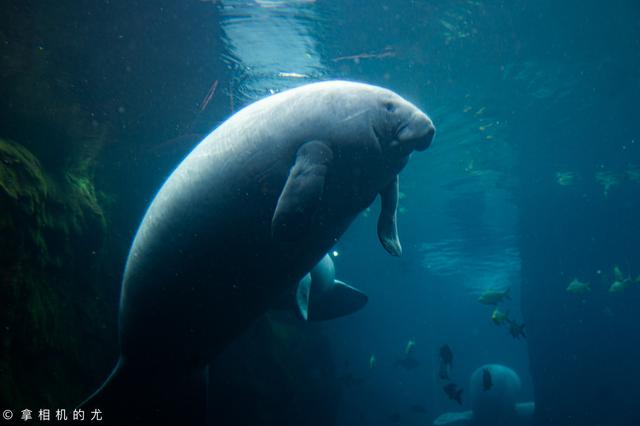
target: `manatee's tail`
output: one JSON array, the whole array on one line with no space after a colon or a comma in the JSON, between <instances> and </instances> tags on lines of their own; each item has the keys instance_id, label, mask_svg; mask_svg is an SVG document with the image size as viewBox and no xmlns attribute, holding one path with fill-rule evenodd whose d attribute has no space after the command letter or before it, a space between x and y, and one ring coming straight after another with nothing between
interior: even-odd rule
<instances>
[{"instance_id":1,"label":"manatee's tail","mask_svg":"<svg viewBox=\"0 0 640 426\"><path fill-rule=\"evenodd\" d=\"M200 426L205 425L208 375L206 368L188 372L184 371L166 370L144 366L131 365L121 358L111 374L102 386L79 406L90 419L94 410L100 410L103 425L143 425L148 424L156 426L170 425Z\"/></svg>"}]
</instances>

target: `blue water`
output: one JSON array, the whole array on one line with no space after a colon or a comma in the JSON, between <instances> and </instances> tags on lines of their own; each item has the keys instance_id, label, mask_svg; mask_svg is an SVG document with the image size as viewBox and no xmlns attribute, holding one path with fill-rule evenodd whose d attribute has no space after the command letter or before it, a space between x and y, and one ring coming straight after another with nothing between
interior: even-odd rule
<instances>
[{"instance_id":1,"label":"blue water","mask_svg":"<svg viewBox=\"0 0 640 426\"><path fill-rule=\"evenodd\" d=\"M471 410L468 388L472 371L487 363L500 363L515 370L523 383L517 401L537 401L536 425L637 425L637 360L640 344L636 326L640 289L631 287L622 294L608 293L615 264L631 277L639 276L640 136L638 132L640 87L640 4L633 0L604 3L595 1L373 0L316 1L312 0L188 0L157 3L89 2L51 19L52 23L28 43L61 53L50 60L79 84L68 89L99 123L107 122L117 136L102 147L93 174L97 188L112 196L109 223L115 230L114 252L124 253L147 205L164 179L201 137L245 105L269 95L310 82L341 78L389 87L427 112L437 127L437 136L429 150L414 156L400 177L399 230L404 256L393 259L381 247L376 236L377 202L357 219L333 249L337 277L367 293L370 303L356 314L304 329L323 338L334 368L312 374L291 370L291 374L333 383L349 374L363 383L334 385L331 408L335 425L426 425L445 412ZM517 340L491 321L493 308L477 301L484 291L511 289L511 298L499 308L526 326L527 338ZM438 348L447 343L454 351L453 381L466 389L462 406L447 398L438 375ZM13 122L2 124L3 137L31 140L33 132ZM398 365L410 340L416 341L412 356L421 364L410 371ZM592 291L580 297L565 290L574 277L591 283ZM119 272L113 272L107 280L114 322ZM16 16L36 14L36 5L11 7ZM109 267L120 272L125 258L114 255ZM58 34L84 41L73 50ZM54 22L76 22L60 34ZM7 62L7 75L19 64ZM51 154L44 150L43 165Z\"/></svg>"},{"instance_id":2,"label":"blue water","mask_svg":"<svg viewBox=\"0 0 640 426\"><path fill-rule=\"evenodd\" d=\"M575 298L564 290L574 274L593 281L592 275L610 274L613 263L620 262L637 274L638 252L625 242L624 258L603 260L611 249L590 250L579 267L562 266L560 278L554 272L529 274L552 282L528 285L529 301L521 299L524 263L542 268L546 258L572 257L570 238L595 231L593 222L607 230L610 217L600 216L589 209L637 210L639 149L634 102L639 90L639 9L632 1L603 6L600 2L492 2L470 1L424 2L272 2L254 3L222 1L221 20L233 97L242 103L309 81L331 78L361 80L392 88L428 112L438 127L437 140L425 155L416 155L401 177L400 232L406 253L402 259L389 258L379 247L375 234L376 206L357 221L338 244L335 261L339 277L369 293L370 303L358 314L322 326L330 341L338 370L365 379L365 384L344 388L337 424L426 424L442 412L469 409L468 391L462 408L445 396L437 377L437 349L446 342L455 352L454 380L466 387L472 371L486 363L501 363L514 369L522 379L521 402L536 399L530 372L529 354L548 354L550 369L537 372L539 388L545 388L568 357L576 367L580 357L592 357L575 342L553 343L575 325L569 320L590 321L581 306L592 304L615 317L623 314L602 290L590 299ZM489 320L492 308L478 304L476 297L486 289L512 287L513 299L501 308L533 329L536 347L529 351L526 340L516 340ZM567 381L560 380L553 397L566 396L569 415L557 414L554 420L578 425L591 417L580 395L572 403ZM415 355L422 365L410 372L396 365L408 341L415 340ZM546 235L545 253L531 253L530 234ZM541 204L539 231L529 220ZM633 424L633 415L623 414L613 422ZM630 219L628 237L638 230L638 220ZM561 223L574 223L581 216L589 217L574 229ZM427 413L412 412L411 405L422 405ZM370 356L376 357L376 368L369 368ZM540 415L540 424L555 417ZM577 369L588 383L588 371ZM614 380L602 387L617 387Z\"/></svg>"}]
</instances>

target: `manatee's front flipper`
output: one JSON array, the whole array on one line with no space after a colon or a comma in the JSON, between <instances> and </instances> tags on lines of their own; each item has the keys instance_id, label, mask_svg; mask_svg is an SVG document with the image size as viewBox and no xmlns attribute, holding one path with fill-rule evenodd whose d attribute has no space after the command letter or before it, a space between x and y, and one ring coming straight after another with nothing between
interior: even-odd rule
<instances>
[{"instance_id":1,"label":"manatee's front flipper","mask_svg":"<svg viewBox=\"0 0 640 426\"><path fill-rule=\"evenodd\" d=\"M333 319L353 313L362 308L367 303L368 298L363 292L340 281L335 279L335 271L333 262L330 256L326 255L300 282L296 290L296 299L297 311L305 321L321 321Z\"/></svg>"},{"instance_id":2,"label":"manatee's front flipper","mask_svg":"<svg viewBox=\"0 0 640 426\"><path fill-rule=\"evenodd\" d=\"M334 319L354 313L364 307L368 301L367 295L361 291L339 280L335 280L331 289L316 297L312 291L309 306L308 321L322 321Z\"/></svg>"},{"instance_id":3,"label":"manatee's front flipper","mask_svg":"<svg viewBox=\"0 0 640 426\"><path fill-rule=\"evenodd\" d=\"M397 210L399 194L399 179L397 175L380 193L381 201L381 209L377 227L379 239L386 251L394 256L401 256L402 250L397 229Z\"/></svg>"},{"instance_id":4,"label":"manatee's front flipper","mask_svg":"<svg viewBox=\"0 0 640 426\"><path fill-rule=\"evenodd\" d=\"M133 366L120 359L114 370L104 384L91 396L79 406L88 413L99 408L105 425L118 425L123 426L149 424L161 426L169 425L202 426L206 420L206 406L208 375L207 368L189 371L177 371L168 366L161 368L147 368L148 366Z\"/></svg>"},{"instance_id":5,"label":"manatee's front flipper","mask_svg":"<svg viewBox=\"0 0 640 426\"><path fill-rule=\"evenodd\" d=\"M301 146L297 152L295 163L291 169L287 180L277 203L271 226L273 237L281 241L294 241L304 235L304 230L309 226L322 198L328 166L334 157L331 150L325 143L318 141L310 141Z\"/></svg>"},{"instance_id":6,"label":"manatee's front flipper","mask_svg":"<svg viewBox=\"0 0 640 426\"><path fill-rule=\"evenodd\" d=\"M368 301L367 295L361 291L339 280L335 280L333 286L320 294L316 294L312 288L313 284L309 274L300 281L296 294L297 313L306 321L322 321L334 319L354 313L364 307Z\"/></svg>"},{"instance_id":7,"label":"manatee's front flipper","mask_svg":"<svg viewBox=\"0 0 640 426\"><path fill-rule=\"evenodd\" d=\"M439 426L440 425L454 425L459 426L466 425L470 425L473 417L472 411L466 411L464 412L460 412L444 413L434 420L433 425Z\"/></svg>"},{"instance_id":8,"label":"manatee's front flipper","mask_svg":"<svg viewBox=\"0 0 640 426\"><path fill-rule=\"evenodd\" d=\"M298 285L295 296L296 301L297 311L303 320L307 321L309 317L309 301L311 289L312 282L311 275L307 274L303 278Z\"/></svg>"}]
</instances>

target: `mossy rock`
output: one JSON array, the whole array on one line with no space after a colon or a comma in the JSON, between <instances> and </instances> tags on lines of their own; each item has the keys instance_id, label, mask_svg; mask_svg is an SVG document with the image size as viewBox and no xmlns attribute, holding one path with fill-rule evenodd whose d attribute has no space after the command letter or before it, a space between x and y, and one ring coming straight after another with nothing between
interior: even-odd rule
<instances>
[{"instance_id":1,"label":"mossy rock","mask_svg":"<svg viewBox=\"0 0 640 426\"><path fill-rule=\"evenodd\" d=\"M43 174L39 161L25 148L20 145L0 139L0 191L6 196L18 203L21 209L27 214L34 214L37 206L43 203L47 193L47 181Z\"/></svg>"},{"instance_id":2,"label":"mossy rock","mask_svg":"<svg viewBox=\"0 0 640 426\"><path fill-rule=\"evenodd\" d=\"M0 326L0 400L11 406L40 404L52 406L77 402L80 394L86 392L81 380L73 380L81 369L81 342L79 337L86 333L86 328L99 329L104 320L101 316L106 306L98 278L101 248L106 229L106 220L90 176L71 172L50 174L46 172L37 158L25 147L13 142L0 139Z\"/></svg>"}]
</instances>

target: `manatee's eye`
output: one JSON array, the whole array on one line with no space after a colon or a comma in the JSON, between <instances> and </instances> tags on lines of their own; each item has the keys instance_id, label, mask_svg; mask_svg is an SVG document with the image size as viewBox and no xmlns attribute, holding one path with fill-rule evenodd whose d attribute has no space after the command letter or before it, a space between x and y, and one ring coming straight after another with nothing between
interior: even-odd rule
<instances>
[{"instance_id":1,"label":"manatee's eye","mask_svg":"<svg viewBox=\"0 0 640 426\"><path fill-rule=\"evenodd\" d=\"M385 102L384 106L387 111L389 112L393 112L396 110L396 106L391 102Z\"/></svg>"}]
</instances>

